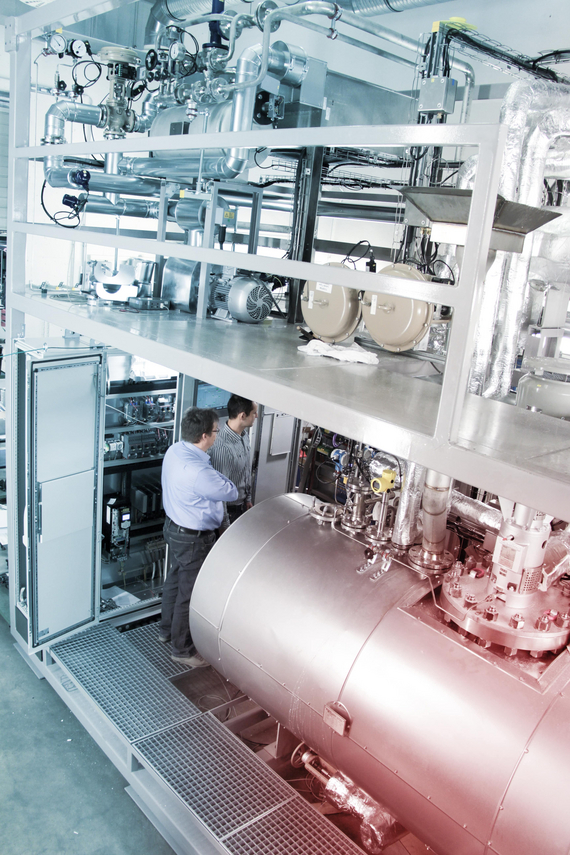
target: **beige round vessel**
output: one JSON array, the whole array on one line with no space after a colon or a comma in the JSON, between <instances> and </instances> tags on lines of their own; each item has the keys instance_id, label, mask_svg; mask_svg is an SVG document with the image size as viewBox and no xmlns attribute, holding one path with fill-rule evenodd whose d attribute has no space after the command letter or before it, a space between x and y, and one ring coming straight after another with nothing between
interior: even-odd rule
<instances>
[{"instance_id":1,"label":"beige round vessel","mask_svg":"<svg viewBox=\"0 0 570 855\"><path fill-rule=\"evenodd\" d=\"M362 303L362 315L366 326L373 339L381 346L389 351L398 352L411 349L427 334L433 316L434 304L412 298L365 291ZM391 276L419 281L427 281L425 276L415 268L404 264L396 264L385 267L379 272Z\"/></svg>"},{"instance_id":2,"label":"beige round vessel","mask_svg":"<svg viewBox=\"0 0 570 855\"><path fill-rule=\"evenodd\" d=\"M315 336L324 341L331 343L345 340L354 332L360 320L361 308L357 290L343 286L323 282L307 281L305 285L301 301L302 314L305 321ZM325 266L344 267L339 263L332 263Z\"/></svg>"}]
</instances>

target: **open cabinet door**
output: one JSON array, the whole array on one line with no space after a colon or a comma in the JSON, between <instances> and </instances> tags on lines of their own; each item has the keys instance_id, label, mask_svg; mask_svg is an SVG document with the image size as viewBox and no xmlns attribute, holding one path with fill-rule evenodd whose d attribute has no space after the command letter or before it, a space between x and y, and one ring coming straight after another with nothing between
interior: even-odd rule
<instances>
[{"instance_id":1,"label":"open cabinet door","mask_svg":"<svg viewBox=\"0 0 570 855\"><path fill-rule=\"evenodd\" d=\"M28 648L36 653L50 641L96 620L98 615L100 517L99 510L101 404L103 389L103 354L98 350L87 355L43 360L27 359L27 454L28 460L25 516L27 524L23 526L28 581L26 602L28 614Z\"/></svg>"}]
</instances>

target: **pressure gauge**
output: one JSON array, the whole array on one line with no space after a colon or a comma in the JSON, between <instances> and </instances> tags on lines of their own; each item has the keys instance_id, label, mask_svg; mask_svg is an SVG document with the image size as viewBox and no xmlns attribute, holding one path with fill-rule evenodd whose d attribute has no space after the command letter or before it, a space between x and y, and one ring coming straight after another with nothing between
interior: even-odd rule
<instances>
[{"instance_id":1,"label":"pressure gauge","mask_svg":"<svg viewBox=\"0 0 570 855\"><path fill-rule=\"evenodd\" d=\"M48 43L48 47L50 51L54 54L61 54L65 53L67 45L66 39L59 33L53 33L49 38Z\"/></svg>"},{"instance_id":2,"label":"pressure gauge","mask_svg":"<svg viewBox=\"0 0 570 855\"><path fill-rule=\"evenodd\" d=\"M176 61L180 61L184 59L186 55L186 50L183 44L177 41L172 44L169 50L169 55L171 60Z\"/></svg>"},{"instance_id":3,"label":"pressure gauge","mask_svg":"<svg viewBox=\"0 0 570 855\"><path fill-rule=\"evenodd\" d=\"M86 42L80 39L74 39L70 44L69 48L69 52L74 58L79 59L83 59L88 53L87 45Z\"/></svg>"}]
</instances>

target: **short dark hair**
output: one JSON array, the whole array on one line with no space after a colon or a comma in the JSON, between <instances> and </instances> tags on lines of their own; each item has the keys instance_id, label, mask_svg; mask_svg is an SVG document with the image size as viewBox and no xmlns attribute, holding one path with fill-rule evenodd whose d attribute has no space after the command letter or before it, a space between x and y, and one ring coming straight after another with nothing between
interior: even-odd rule
<instances>
[{"instance_id":1,"label":"short dark hair","mask_svg":"<svg viewBox=\"0 0 570 855\"><path fill-rule=\"evenodd\" d=\"M218 414L215 409L205 408L191 407L184 413L181 424L181 439L187 442L194 443L198 443L202 438L203 434L210 435L219 420Z\"/></svg>"},{"instance_id":2,"label":"short dark hair","mask_svg":"<svg viewBox=\"0 0 570 855\"><path fill-rule=\"evenodd\" d=\"M234 419L238 417L240 413L244 413L246 417L250 414L254 406L254 402L250 400L234 394L232 394L228 401L227 408L228 412L228 416L230 419Z\"/></svg>"}]
</instances>

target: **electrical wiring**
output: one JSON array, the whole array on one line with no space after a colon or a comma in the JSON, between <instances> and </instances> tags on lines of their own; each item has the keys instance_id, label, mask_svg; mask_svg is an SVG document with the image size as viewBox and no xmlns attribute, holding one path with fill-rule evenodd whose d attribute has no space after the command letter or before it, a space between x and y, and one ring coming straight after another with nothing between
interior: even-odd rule
<instances>
[{"instance_id":1,"label":"electrical wiring","mask_svg":"<svg viewBox=\"0 0 570 855\"><path fill-rule=\"evenodd\" d=\"M356 263L364 258L370 252L372 248L370 242L364 239L355 244L343 259L342 258L341 264L348 262L352 264L356 270ZM354 260L351 257L352 253L360 246L364 244L368 245L364 253Z\"/></svg>"},{"instance_id":2,"label":"electrical wiring","mask_svg":"<svg viewBox=\"0 0 570 855\"><path fill-rule=\"evenodd\" d=\"M453 286L456 284L455 275L450 265L446 262L441 259L436 259L433 265L434 269L436 264L440 264L447 268L450 272L451 284ZM433 274L437 276L437 273Z\"/></svg>"},{"instance_id":3,"label":"electrical wiring","mask_svg":"<svg viewBox=\"0 0 570 855\"><path fill-rule=\"evenodd\" d=\"M81 60L73 65L71 73L73 81L76 85L81 87L83 91L98 82L102 74L102 68L101 64L92 59L87 60ZM87 74L87 68L92 65L96 67L97 73L95 77L89 77ZM77 70L82 66L86 66L81 71L86 82L80 83L77 77Z\"/></svg>"},{"instance_id":4,"label":"electrical wiring","mask_svg":"<svg viewBox=\"0 0 570 855\"><path fill-rule=\"evenodd\" d=\"M480 36L476 38L464 31L456 28L448 28L446 35L447 44L453 39L464 47L479 54L483 54L508 67L511 66L540 78L556 82L568 82L561 76L556 74L552 69L542 68L540 64L549 54L533 59L524 55L513 52L505 48L501 45L489 39ZM556 50L550 54L557 54Z\"/></svg>"},{"instance_id":5,"label":"electrical wiring","mask_svg":"<svg viewBox=\"0 0 570 855\"><path fill-rule=\"evenodd\" d=\"M257 167L261 169L270 169L274 166L271 164L268 166L264 166L257 162L257 155L262 153L267 150L267 147L260 147L262 148L257 148L254 153L254 162Z\"/></svg>"},{"instance_id":6,"label":"electrical wiring","mask_svg":"<svg viewBox=\"0 0 570 855\"><path fill-rule=\"evenodd\" d=\"M570 61L570 49L564 49L562 50L556 50L541 55L532 60L532 65L536 67L546 62L547 63L551 62L554 63L566 62Z\"/></svg>"},{"instance_id":7,"label":"electrical wiring","mask_svg":"<svg viewBox=\"0 0 570 855\"><path fill-rule=\"evenodd\" d=\"M181 22L182 23L184 19L179 18L173 15L170 10L168 4L167 0L164 0L164 5L168 15L173 21Z\"/></svg>"},{"instance_id":8,"label":"electrical wiring","mask_svg":"<svg viewBox=\"0 0 570 855\"><path fill-rule=\"evenodd\" d=\"M124 411L117 408L106 402L106 408L114 411L125 417L130 423L143 425L150 428L157 428L166 431L173 431L174 427L161 422L146 422L131 416L125 415Z\"/></svg>"},{"instance_id":9,"label":"electrical wiring","mask_svg":"<svg viewBox=\"0 0 570 855\"><path fill-rule=\"evenodd\" d=\"M70 211L58 211L53 215L48 211L44 202L44 194L47 181L44 180L40 196L41 207L50 220L60 227L68 229L75 229L81 224L80 215L81 211L70 209ZM62 220L71 220L75 219L78 221L73 225L66 225ZM81 210L86 206L83 203Z\"/></svg>"}]
</instances>

